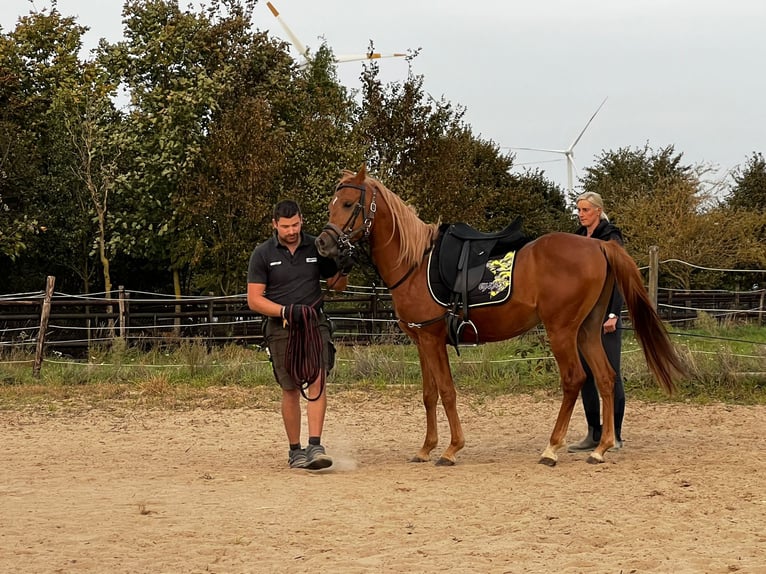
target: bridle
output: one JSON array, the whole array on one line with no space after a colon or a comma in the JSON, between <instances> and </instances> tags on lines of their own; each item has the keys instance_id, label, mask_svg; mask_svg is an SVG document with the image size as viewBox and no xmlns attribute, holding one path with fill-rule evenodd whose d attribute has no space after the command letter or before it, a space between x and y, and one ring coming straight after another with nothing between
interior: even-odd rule
<instances>
[{"instance_id":1,"label":"bridle","mask_svg":"<svg viewBox=\"0 0 766 574\"><path fill-rule=\"evenodd\" d=\"M345 188L356 189L360 191L360 197L346 223L340 228L332 223L328 223L324 226L323 231L334 237L340 256L349 256L353 254L355 246L352 240L358 238L357 243L368 239L377 208L376 199L377 189L372 185L372 195L369 210L366 206L366 186L340 182L336 188L335 193ZM357 228L353 227L361 214L362 222Z\"/></svg>"},{"instance_id":2,"label":"bridle","mask_svg":"<svg viewBox=\"0 0 766 574\"><path fill-rule=\"evenodd\" d=\"M335 193L343 189L348 188L359 190L360 197L346 223L341 228L329 222L324 226L323 231L334 237L338 249L339 257L353 257L356 246L369 239L372 224L377 210L376 197L377 191L376 187L372 185L372 195L369 209L366 208L365 202L367 190L365 184L359 185L341 182L337 185ZM400 279L390 286L386 285L389 291L392 291L404 283L417 268L417 264L411 267ZM432 324L446 317L450 313L446 312L444 314L420 323L406 323L409 327L420 328ZM370 255L366 254L369 261L379 276L381 276ZM424 258L430 253L434 246L433 241L423 254ZM354 228L356 221L362 214L362 222L358 227ZM360 236L356 242L351 241L358 236Z\"/></svg>"}]
</instances>

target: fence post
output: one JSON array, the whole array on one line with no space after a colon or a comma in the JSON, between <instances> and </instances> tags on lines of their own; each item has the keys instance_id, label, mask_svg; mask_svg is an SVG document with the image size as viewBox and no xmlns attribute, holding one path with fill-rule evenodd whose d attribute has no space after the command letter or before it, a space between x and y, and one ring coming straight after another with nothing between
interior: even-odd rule
<instances>
[{"instance_id":1,"label":"fence post","mask_svg":"<svg viewBox=\"0 0 766 574\"><path fill-rule=\"evenodd\" d=\"M174 333L176 337L180 337L181 333L181 319L182 307L179 303L175 307L176 315L174 319ZM180 303L181 295L181 291L179 274L177 270L173 270L173 275L174 293L176 298Z\"/></svg>"},{"instance_id":2,"label":"fence post","mask_svg":"<svg viewBox=\"0 0 766 574\"><path fill-rule=\"evenodd\" d=\"M659 265L658 256L659 247L655 245L649 247L649 263L648 292L650 300L655 310L658 308L658 276L659 272L658 265Z\"/></svg>"},{"instance_id":3,"label":"fence post","mask_svg":"<svg viewBox=\"0 0 766 574\"><path fill-rule=\"evenodd\" d=\"M213 327L214 319L214 299L213 301L214 293L212 292L208 292L209 299L207 307L208 315L207 321L208 323L208 346L214 346L214 325Z\"/></svg>"},{"instance_id":4,"label":"fence post","mask_svg":"<svg viewBox=\"0 0 766 574\"><path fill-rule=\"evenodd\" d=\"M759 308L759 324L763 326L766 322L766 317L764 317L764 296L766 293L766 289L761 290Z\"/></svg>"},{"instance_id":5,"label":"fence post","mask_svg":"<svg viewBox=\"0 0 766 574\"><path fill-rule=\"evenodd\" d=\"M378 318L379 298L377 286L373 283L372 297L370 303L370 312L372 320L370 324L369 332L371 335L380 334L381 330L379 324L377 320Z\"/></svg>"},{"instance_id":6,"label":"fence post","mask_svg":"<svg viewBox=\"0 0 766 574\"><path fill-rule=\"evenodd\" d=\"M126 316L125 293L124 286L120 285L118 289L118 297L119 319L119 335L121 339L125 340L126 330L125 320Z\"/></svg>"},{"instance_id":7,"label":"fence post","mask_svg":"<svg viewBox=\"0 0 766 574\"><path fill-rule=\"evenodd\" d=\"M124 321L125 329L125 335L126 343L128 343L130 339L130 293L126 291L125 295L124 308L125 313L122 319Z\"/></svg>"},{"instance_id":8,"label":"fence post","mask_svg":"<svg viewBox=\"0 0 766 574\"><path fill-rule=\"evenodd\" d=\"M39 378L43 357L45 334L47 327L50 314L51 302L55 284L55 277L49 275L47 278L46 289L41 311L41 315L40 324L36 348L35 360L33 366L33 377Z\"/></svg>"},{"instance_id":9,"label":"fence post","mask_svg":"<svg viewBox=\"0 0 766 574\"><path fill-rule=\"evenodd\" d=\"M110 342L113 346L116 334L115 329L114 309L112 303L112 291L106 291L105 296L108 303L105 308L107 316L107 327L109 335Z\"/></svg>"}]
</instances>

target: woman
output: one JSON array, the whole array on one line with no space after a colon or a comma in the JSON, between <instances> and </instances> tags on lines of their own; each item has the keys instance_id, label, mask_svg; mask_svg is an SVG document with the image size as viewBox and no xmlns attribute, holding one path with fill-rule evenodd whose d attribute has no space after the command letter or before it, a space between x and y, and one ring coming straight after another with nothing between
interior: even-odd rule
<instances>
[{"instance_id":1,"label":"woman","mask_svg":"<svg viewBox=\"0 0 766 574\"><path fill-rule=\"evenodd\" d=\"M621 351L621 326L620 315L623 304L623 299L619 289L614 287L603 324L602 342L609 362L616 373L614 387L615 444L612 450L619 450L622 446L622 438L621 431L625 408L625 393L620 369ZM613 240L623 244L623 237L619 228L612 224L604 211L604 205L601 196L594 192L587 192L578 196L576 204L580 226L574 233L604 241ZM586 373L586 379L581 391L583 406L588 426L588 433L584 439L568 448L569 452L592 451L600 441L602 431L599 396L592 373L584 359L582 363Z\"/></svg>"}]
</instances>

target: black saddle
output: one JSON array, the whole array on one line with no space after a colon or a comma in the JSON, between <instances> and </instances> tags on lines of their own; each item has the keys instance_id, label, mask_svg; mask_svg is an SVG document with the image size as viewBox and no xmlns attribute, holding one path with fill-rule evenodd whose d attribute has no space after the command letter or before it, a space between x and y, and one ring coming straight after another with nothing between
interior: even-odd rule
<instances>
[{"instance_id":1,"label":"black saddle","mask_svg":"<svg viewBox=\"0 0 766 574\"><path fill-rule=\"evenodd\" d=\"M451 293L452 310L447 319L450 342L457 348L463 329L467 326L472 327L478 343L478 333L475 326L469 319L468 293L479 285L484 275L486 265L490 258L503 255L524 245L529 240L521 230L522 218L518 216L511 224L502 230L490 233L481 232L465 223L443 224L440 228L440 239L437 253L440 279Z\"/></svg>"},{"instance_id":2,"label":"black saddle","mask_svg":"<svg viewBox=\"0 0 766 574\"><path fill-rule=\"evenodd\" d=\"M522 217L517 217L510 225L500 231L488 233L482 232L465 223L444 224L440 227L441 237L438 256L440 276L445 285L449 286L453 292L464 294L476 287L482 278L485 265L491 257L504 254L521 246L527 240L521 229ZM462 301L468 301L465 296Z\"/></svg>"}]
</instances>

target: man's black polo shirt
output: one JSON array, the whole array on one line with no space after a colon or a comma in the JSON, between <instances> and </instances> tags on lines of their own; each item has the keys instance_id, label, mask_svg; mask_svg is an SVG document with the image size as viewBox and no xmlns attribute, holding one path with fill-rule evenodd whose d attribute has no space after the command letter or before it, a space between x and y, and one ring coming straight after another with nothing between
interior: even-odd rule
<instances>
[{"instance_id":1,"label":"man's black polo shirt","mask_svg":"<svg viewBox=\"0 0 766 574\"><path fill-rule=\"evenodd\" d=\"M318 253L315 244L315 237L301 231L301 242L292 255L289 249L278 241L276 232L271 238L257 246L251 254L248 270L248 283L260 283L266 285L265 296L270 300L281 305L300 304L317 306L322 297L320 278L330 278L338 271L334 260L322 257Z\"/></svg>"}]
</instances>

